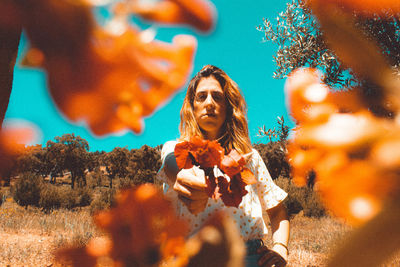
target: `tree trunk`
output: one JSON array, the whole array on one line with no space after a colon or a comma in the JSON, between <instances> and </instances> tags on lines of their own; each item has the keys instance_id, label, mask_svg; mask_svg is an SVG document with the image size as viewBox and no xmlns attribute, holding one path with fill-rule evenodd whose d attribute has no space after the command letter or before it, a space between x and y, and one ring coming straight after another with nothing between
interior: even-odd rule
<instances>
[{"instance_id":1,"label":"tree trunk","mask_svg":"<svg viewBox=\"0 0 400 267\"><path fill-rule=\"evenodd\" d=\"M71 188L74 189L75 179L75 175L72 171L71 173Z\"/></svg>"},{"instance_id":2,"label":"tree trunk","mask_svg":"<svg viewBox=\"0 0 400 267\"><path fill-rule=\"evenodd\" d=\"M87 185L86 176L86 175L83 171L82 177L83 185L86 186Z\"/></svg>"}]
</instances>

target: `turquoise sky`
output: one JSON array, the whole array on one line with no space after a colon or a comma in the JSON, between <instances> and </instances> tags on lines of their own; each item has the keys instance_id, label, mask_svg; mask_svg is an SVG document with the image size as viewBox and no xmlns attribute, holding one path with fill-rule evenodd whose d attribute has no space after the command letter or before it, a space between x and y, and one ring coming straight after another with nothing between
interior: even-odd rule
<instances>
[{"instance_id":1,"label":"turquoise sky","mask_svg":"<svg viewBox=\"0 0 400 267\"><path fill-rule=\"evenodd\" d=\"M253 0L248 2L241 0L214 0L213 2L217 9L218 15L216 29L210 35L201 35L190 29L183 27L177 28L158 26L156 39L170 42L174 35L183 33L195 35L198 40L198 47L194 63L193 74L207 64L213 64L225 70L230 77L237 82L244 94L248 107L248 113L250 136L253 143L263 141L257 137L258 127L264 125L268 128L276 126L276 117L283 115L288 119L285 107L283 90L284 80L273 80L272 73L275 68L272 57L276 48L272 43L262 41L263 33L256 30L257 26L261 24L264 17L275 18L285 7L287 1L269 0ZM43 144L57 136L67 133L75 133L88 141L91 151L101 150L110 151L116 146L132 148L138 148L145 144L155 146L179 137L179 114L185 93L185 87L170 99L170 101L156 111L152 116L145 119L145 128L142 134L127 133L123 135L99 137L93 136L85 126L71 123L58 112L50 97L46 87L46 75L41 70L26 68L16 65L15 70L13 88L6 118L9 122L16 119L31 122L39 127L41 133L37 142ZM151 25L136 19L136 22L145 29ZM20 47L21 52L26 46L26 41L23 37Z\"/></svg>"}]
</instances>

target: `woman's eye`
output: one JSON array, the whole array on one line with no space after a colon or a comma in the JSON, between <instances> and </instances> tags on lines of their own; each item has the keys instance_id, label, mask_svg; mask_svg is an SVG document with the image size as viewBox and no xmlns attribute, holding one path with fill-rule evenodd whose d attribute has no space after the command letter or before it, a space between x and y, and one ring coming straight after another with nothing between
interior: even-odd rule
<instances>
[{"instance_id":1,"label":"woman's eye","mask_svg":"<svg viewBox=\"0 0 400 267\"><path fill-rule=\"evenodd\" d=\"M222 102L224 98L224 96L222 95L223 94L217 93L213 95L214 100L217 102Z\"/></svg>"},{"instance_id":2,"label":"woman's eye","mask_svg":"<svg viewBox=\"0 0 400 267\"><path fill-rule=\"evenodd\" d=\"M196 95L196 101L202 102L203 101L206 99L206 95L204 94L200 94Z\"/></svg>"}]
</instances>

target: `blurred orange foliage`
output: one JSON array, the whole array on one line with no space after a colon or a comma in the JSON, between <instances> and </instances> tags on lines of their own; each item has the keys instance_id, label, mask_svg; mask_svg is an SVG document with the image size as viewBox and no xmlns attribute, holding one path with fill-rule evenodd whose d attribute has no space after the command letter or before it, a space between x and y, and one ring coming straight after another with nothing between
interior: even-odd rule
<instances>
[{"instance_id":1,"label":"blurred orange foliage","mask_svg":"<svg viewBox=\"0 0 400 267\"><path fill-rule=\"evenodd\" d=\"M74 248L64 249L58 252L58 256L61 260L72 261L72 266L96 266L102 262L107 262L112 266L150 266L166 260L179 254L183 248L188 230L186 223L176 217L172 206L153 185L147 184L141 186L134 190L126 190L119 193L116 200L116 207L108 211L102 211L94 217L95 223L108 234L108 236L94 239L84 248Z\"/></svg>"},{"instance_id":2,"label":"blurred orange foliage","mask_svg":"<svg viewBox=\"0 0 400 267\"><path fill-rule=\"evenodd\" d=\"M13 169L14 169L17 157L26 152L25 146L34 140L37 134L34 128L27 126L22 126L17 127L8 127L0 132L0 181L4 178L9 179Z\"/></svg>"},{"instance_id":3,"label":"blurred orange foliage","mask_svg":"<svg viewBox=\"0 0 400 267\"><path fill-rule=\"evenodd\" d=\"M398 226L400 222L400 178L399 174L400 160L399 148L400 144L400 81L375 42L361 31L354 16L389 16L397 14L400 10L400 2L392 0L383 1L321 0L305 0L311 11L316 18L326 43L344 66L351 69L354 75L377 89L374 96L368 96L365 92L369 88L353 88L349 91L334 92L321 82L321 76L316 69L299 69L291 73L285 85L287 103L289 111L295 120L296 127L288 145L288 155L292 168L293 181L302 186L306 185L308 175L312 170L316 175L315 189L319 192L325 205L334 213L359 226L329 260L327 266L379 266L400 247L400 233ZM369 109L372 103L388 111L386 117L375 116Z\"/></svg>"},{"instance_id":4,"label":"blurred orange foliage","mask_svg":"<svg viewBox=\"0 0 400 267\"><path fill-rule=\"evenodd\" d=\"M209 31L213 27L214 11L210 3L202 0L164 0L155 2L153 1L145 2L147 1L129 0L127 2L126 9L146 19L161 23L174 24L188 24L201 31Z\"/></svg>"},{"instance_id":5,"label":"blurred orange foliage","mask_svg":"<svg viewBox=\"0 0 400 267\"><path fill-rule=\"evenodd\" d=\"M387 145L400 142L399 138L400 128L388 119L374 117L357 99L357 90L341 92L331 92L319 79L318 71L311 69L299 69L291 74L285 88L292 116L296 119L297 125L293 137L288 146L294 180L300 185L305 185L307 175L312 169L317 173L317 187L327 207L337 215L344 217L354 223L364 222L378 213L385 200L392 194L397 193L400 185L400 181L393 172L399 162L389 163L386 159L391 153Z\"/></svg>"},{"instance_id":6,"label":"blurred orange foliage","mask_svg":"<svg viewBox=\"0 0 400 267\"><path fill-rule=\"evenodd\" d=\"M5 0L0 3L0 25L4 27L23 26L32 46L24 61L27 65L43 67L47 72L50 92L61 112L74 122L84 121L95 134L100 135L117 132L128 128L138 134L143 130L143 118L148 116L183 85L192 69L192 62L196 47L196 38L186 35L179 35L174 37L172 44L156 41L146 31L142 31L129 22L129 16L132 12L139 16L158 22L178 24L184 23L203 31L210 30L214 22L214 12L210 3L203 0L191 2L183 0L165 1L145 5L138 1L121 1L114 8L114 16L105 27L100 27L95 21L91 12L91 1L43 0L9 1Z\"/></svg>"}]
</instances>

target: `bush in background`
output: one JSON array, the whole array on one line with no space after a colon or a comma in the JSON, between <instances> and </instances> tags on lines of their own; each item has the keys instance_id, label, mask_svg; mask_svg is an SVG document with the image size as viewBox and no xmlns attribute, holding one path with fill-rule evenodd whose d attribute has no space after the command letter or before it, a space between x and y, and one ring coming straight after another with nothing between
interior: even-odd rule
<instances>
[{"instance_id":1,"label":"bush in background","mask_svg":"<svg viewBox=\"0 0 400 267\"><path fill-rule=\"evenodd\" d=\"M70 187L62 186L57 186L50 184L45 184L42 188L40 196L39 207L43 208L46 211L59 208L72 209L78 207L82 207L90 205L92 201L92 197L93 193L90 189L86 187L77 189L71 189Z\"/></svg>"},{"instance_id":2,"label":"bush in background","mask_svg":"<svg viewBox=\"0 0 400 267\"><path fill-rule=\"evenodd\" d=\"M281 176L290 177L290 166L288 161L286 157L287 149L287 140L289 133L289 127L285 125L285 121L283 116L277 118L277 122L278 126L271 129L266 129L265 124L263 127L259 127L258 137L268 139L268 143L264 144L260 143L252 145L259 153L263 160L271 176L274 180Z\"/></svg>"},{"instance_id":3,"label":"bush in background","mask_svg":"<svg viewBox=\"0 0 400 267\"><path fill-rule=\"evenodd\" d=\"M90 206L93 198L93 193L91 189L87 187L72 189L67 186L59 186L43 182L41 176L33 173L23 173L18 179L13 187L12 194L15 202L21 206L34 206L42 208L45 211L61 208L72 209L78 207Z\"/></svg>"},{"instance_id":4,"label":"bush in background","mask_svg":"<svg viewBox=\"0 0 400 267\"><path fill-rule=\"evenodd\" d=\"M97 193L90 205L90 210L91 214L93 214L100 210L108 209L109 208L114 205L114 202L116 191L114 188L104 188Z\"/></svg>"},{"instance_id":5,"label":"bush in background","mask_svg":"<svg viewBox=\"0 0 400 267\"><path fill-rule=\"evenodd\" d=\"M292 183L291 179L282 176L275 180L276 184L288 193L288 196L284 202L285 207L286 206L289 216L293 216L303 210L305 216L312 217L321 217L327 214L316 192L310 187L298 187Z\"/></svg>"},{"instance_id":6,"label":"bush in background","mask_svg":"<svg viewBox=\"0 0 400 267\"><path fill-rule=\"evenodd\" d=\"M274 180L281 176L289 177L290 173L290 166L287 160L286 155L286 147L285 143L281 142L270 142L266 144L256 144L252 146L258 151L264 162L273 180Z\"/></svg>"},{"instance_id":7,"label":"bush in background","mask_svg":"<svg viewBox=\"0 0 400 267\"><path fill-rule=\"evenodd\" d=\"M42 177L40 175L29 172L24 172L26 173L21 174L15 184L13 190L13 197L16 202L17 203L22 206L29 206L27 205L38 206L40 199L40 194L42 189L43 183Z\"/></svg>"},{"instance_id":8,"label":"bush in background","mask_svg":"<svg viewBox=\"0 0 400 267\"><path fill-rule=\"evenodd\" d=\"M131 186L135 186L147 183L152 183L153 185L156 179L157 171L152 170L148 169L138 169L133 175L129 177L131 182L130 183Z\"/></svg>"},{"instance_id":9,"label":"bush in background","mask_svg":"<svg viewBox=\"0 0 400 267\"><path fill-rule=\"evenodd\" d=\"M82 187L84 188L79 188L79 189L74 191L76 198L76 207L83 207L88 206L91 204L93 197L93 192L87 187Z\"/></svg>"},{"instance_id":10,"label":"bush in background","mask_svg":"<svg viewBox=\"0 0 400 267\"><path fill-rule=\"evenodd\" d=\"M42 188L40 195L39 207L43 208L43 210L48 211L62 207L61 206L63 201L60 192L59 186L57 186L50 184L45 184Z\"/></svg>"},{"instance_id":11,"label":"bush in background","mask_svg":"<svg viewBox=\"0 0 400 267\"><path fill-rule=\"evenodd\" d=\"M108 176L104 173L104 171L99 168L101 167L95 167L94 170L87 175L87 185L88 187L93 189L97 187L102 187L109 184L109 180Z\"/></svg>"},{"instance_id":12,"label":"bush in background","mask_svg":"<svg viewBox=\"0 0 400 267\"><path fill-rule=\"evenodd\" d=\"M138 149L131 150L131 155L128 167L128 173L126 177L131 180L130 185L138 185L146 183L154 183L157 173L161 166L161 157L159 148L153 148L145 145Z\"/></svg>"}]
</instances>

